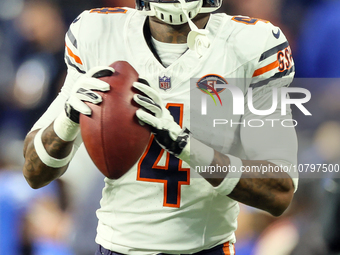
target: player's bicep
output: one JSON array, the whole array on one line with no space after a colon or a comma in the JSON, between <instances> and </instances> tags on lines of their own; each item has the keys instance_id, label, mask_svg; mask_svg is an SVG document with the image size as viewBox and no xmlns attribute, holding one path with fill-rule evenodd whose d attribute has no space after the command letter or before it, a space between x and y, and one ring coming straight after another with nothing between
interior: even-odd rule
<instances>
[{"instance_id":1,"label":"player's bicep","mask_svg":"<svg viewBox=\"0 0 340 255\"><path fill-rule=\"evenodd\" d=\"M247 105L245 113L241 121L246 125L241 126L241 140L244 148L249 159L259 159L263 160L276 159L286 160L292 163L296 163L297 149L297 142L295 129L294 127L296 123L292 120L291 111L289 107L286 110L286 115L282 115L281 110L281 104L280 93L278 93L277 100L277 104L273 103L273 97L275 97L275 93L271 90L261 95L255 95L251 103L253 108L259 111L266 111L274 106L271 114L259 115L263 113L254 114L253 111L249 110L249 105Z\"/></svg>"},{"instance_id":2,"label":"player's bicep","mask_svg":"<svg viewBox=\"0 0 340 255\"><path fill-rule=\"evenodd\" d=\"M292 118L291 110L288 106L284 115L282 115L281 108L281 99L279 91L277 94L277 104L273 103L273 97L275 97L275 92L271 89L268 88L266 92L255 94L255 95L251 103L254 109L261 111L267 110L274 105L275 109L272 113L264 115L255 114L247 107L244 115L242 119L243 125L240 132L242 145L244 149L247 159L256 160L266 160L276 164L279 162L283 162L278 165L290 168L291 172L287 173L293 178L299 177L294 172L294 167L297 163L297 148L298 150L297 138L295 128L296 123Z\"/></svg>"},{"instance_id":3,"label":"player's bicep","mask_svg":"<svg viewBox=\"0 0 340 255\"><path fill-rule=\"evenodd\" d=\"M294 124L292 117L291 110L288 106L285 113L281 113L281 91L283 87L289 86L294 76L294 62L289 44L281 29L270 24L265 26L265 33L266 39L263 50L259 54L257 58L252 61L252 68L250 68L248 73L251 77L248 93L248 104L245 108L245 113L242 120L247 124L241 130L242 144L246 151L247 155L250 159L259 159L263 160L278 159L287 161L296 164L297 146Z\"/></svg>"}]
</instances>

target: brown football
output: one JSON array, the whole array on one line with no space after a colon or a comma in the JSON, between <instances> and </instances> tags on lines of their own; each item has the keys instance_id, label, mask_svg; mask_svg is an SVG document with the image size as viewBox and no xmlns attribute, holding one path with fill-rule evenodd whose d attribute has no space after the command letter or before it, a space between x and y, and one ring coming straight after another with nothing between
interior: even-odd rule
<instances>
[{"instance_id":1,"label":"brown football","mask_svg":"<svg viewBox=\"0 0 340 255\"><path fill-rule=\"evenodd\" d=\"M141 126L135 113L139 107L133 100L133 95L139 91L132 87L133 82L138 81L139 76L135 69L127 62L123 61L118 61L110 65L115 69L115 73L101 78L100 79L110 84L110 90L104 93L96 91L102 96L103 100L100 104L96 105L87 103L92 110L92 116L87 116L80 113L80 119L81 135L87 150L91 158L100 171L107 177L113 179L117 179L126 173L138 160L144 151L150 139L150 129L146 126Z\"/></svg>"}]
</instances>

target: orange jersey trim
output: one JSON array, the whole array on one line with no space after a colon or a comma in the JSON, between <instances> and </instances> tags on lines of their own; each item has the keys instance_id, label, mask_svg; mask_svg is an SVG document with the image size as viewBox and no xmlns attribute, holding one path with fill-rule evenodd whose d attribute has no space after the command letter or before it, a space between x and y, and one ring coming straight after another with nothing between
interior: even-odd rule
<instances>
[{"instance_id":1,"label":"orange jersey trim","mask_svg":"<svg viewBox=\"0 0 340 255\"><path fill-rule=\"evenodd\" d=\"M255 77L261 75L278 67L279 67L279 63L277 60L272 63L268 65L263 67L256 70L255 71L253 75L253 77Z\"/></svg>"},{"instance_id":2,"label":"orange jersey trim","mask_svg":"<svg viewBox=\"0 0 340 255\"><path fill-rule=\"evenodd\" d=\"M229 243L231 242L228 242L224 243L222 250L223 248L223 251L224 255L235 255L234 244Z\"/></svg>"},{"instance_id":3,"label":"orange jersey trim","mask_svg":"<svg viewBox=\"0 0 340 255\"><path fill-rule=\"evenodd\" d=\"M164 151L166 150L162 149L152 168L156 169L160 169L167 170L169 165L170 156L167 152L166 158L166 162L164 166L162 166L158 165L161 159L164 154Z\"/></svg>"},{"instance_id":4,"label":"orange jersey trim","mask_svg":"<svg viewBox=\"0 0 340 255\"><path fill-rule=\"evenodd\" d=\"M236 22L241 23L248 25L253 25L258 24L256 23L260 21L265 23L269 23L269 21L261 19L249 17L243 16L235 16L231 19Z\"/></svg>"},{"instance_id":5,"label":"orange jersey trim","mask_svg":"<svg viewBox=\"0 0 340 255\"><path fill-rule=\"evenodd\" d=\"M117 7L102 7L104 8L100 8L92 9L91 8L90 13L109 14L114 13L124 13L124 15L127 11L128 10L123 8Z\"/></svg>"},{"instance_id":6,"label":"orange jersey trim","mask_svg":"<svg viewBox=\"0 0 340 255\"><path fill-rule=\"evenodd\" d=\"M229 244L229 242L228 242L223 245L223 249L224 255L230 255Z\"/></svg>"},{"instance_id":7,"label":"orange jersey trim","mask_svg":"<svg viewBox=\"0 0 340 255\"><path fill-rule=\"evenodd\" d=\"M82 61L81 61L80 57L79 57L73 53L69 47L65 44L69 57L70 55L76 62L77 63L83 65Z\"/></svg>"}]
</instances>

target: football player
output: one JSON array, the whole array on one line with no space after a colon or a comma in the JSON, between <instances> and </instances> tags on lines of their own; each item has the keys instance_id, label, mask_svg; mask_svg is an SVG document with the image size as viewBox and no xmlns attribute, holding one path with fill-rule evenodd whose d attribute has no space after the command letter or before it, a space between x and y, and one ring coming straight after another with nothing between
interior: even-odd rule
<instances>
[{"instance_id":1,"label":"football player","mask_svg":"<svg viewBox=\"0 0 340 255\"><path fill-rule=\"evenodd\" d=\"M34 188L42 187L63 174L75 152L82 142L79 133L79 114L91 115L91 110L84 102L98 104L103 100L95 91L108 91L110 85L92 76L109 75L115 71L108 65L119 60L127 60L150 85L138 81L132 85L146 95L137 95L133 98L141 107L136 113L141 123L152 126L153 134L148 147L136 165L122 177L116 180L106 178L100 208L97 212L98 222L96 242L100 245L97 254L234 254L235 233L239 209L238 202L264 210L276 216L281 215L289 205L297 186L297 178L291 172L277 171L240 171L240 169L283 169L295 164L297 159L297 140L294 128L273 123L292 122L289 108L282 117L280 106L267 116L253 115L247 104L242 115L233 114L233 103L229 89L214 89L214 81L236 80L235 85L245 94L251 87L253 108L260 111L272 109L272 91L288 86L294 74L294 64L288 42L279 28L264 20L240 16L229 16L225 14L210 14L221 6L221 0L136 0L136 9L124 8L102 8L85 11L73 21L66 36L65 60L68 67L68 74L61 92L46 112L36 123L25 139L24 154L26 159L23 171L28 183ZM224 117L235 125L220 125L215 129L202 122L194 125L189 118L200 111L190 105L190 95L214 92L221 100ZM237 171L226 171L217 176L207 176L196 170L204 166L237 169ZM208 86L205 90L190 87L190 78L197 78ZM260 128L248 124L254 119L266 124ZM193 178L202 174L203 178Z\"/></svg>"}]
</instances>

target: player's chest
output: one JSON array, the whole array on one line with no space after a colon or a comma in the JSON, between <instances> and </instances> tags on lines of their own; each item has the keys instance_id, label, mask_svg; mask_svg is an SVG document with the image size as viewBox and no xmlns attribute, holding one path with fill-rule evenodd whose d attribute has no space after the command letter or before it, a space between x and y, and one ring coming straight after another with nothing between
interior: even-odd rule
<instances>
[{"instance_id":1,"label":"player's chest","mask_svg":"<svg viewBox=\"0 0 340 255\"><path fill-rule=\"evenodd\" d=\"M235 107L233 98L234 96L232 92L229 88L231 86L237 86L238 91L241 91L242 84L237 84L238 79L230 79L231 82L219 75L212 73L204 75L200 78L193 78L189 79L184 83L177 87L171 89L171 85L166 85L167 89L164 89L164 84L152 84L155 90L159 92L163 100L164 104L171 113L177 123L183 127L189 128L195 137L209 145L212 145L214 148L227 153L232 145L238 141L239 131L242 124L241 118L242 114L235 114Z\"/></svg>"}]
</instances>

